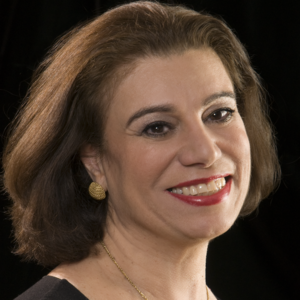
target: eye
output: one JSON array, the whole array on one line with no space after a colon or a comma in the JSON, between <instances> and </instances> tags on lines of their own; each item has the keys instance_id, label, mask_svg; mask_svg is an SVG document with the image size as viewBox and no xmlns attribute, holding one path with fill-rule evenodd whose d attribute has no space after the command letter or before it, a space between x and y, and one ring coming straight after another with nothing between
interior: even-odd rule
<instances>
[{"instance_id":1,"label":"eye","mask_svg":"<svg viewBox=\"0 0 300 300\"><path fill-rule=\"evenodd\" d=\"M222 108L217 110L216 110L211 113L208 117L208 120L212 122L217 122L224 123L230 120L232 117L235 111L233 109L229 108Z\"/></svg>"},{"instance_id":2,"label":"eye","mask_svg":"<svg viewBox=\"0 0 300 300\"><path fill-rule=\"evenodd\" d=\"M160 122L154 122L152 123L147 125L143 131L143 134L147 135L145 136L156 137L161 137L166 135L172 128L173 127L169 124L168 123L159 121Z\"/></svg>"}]
</instances>

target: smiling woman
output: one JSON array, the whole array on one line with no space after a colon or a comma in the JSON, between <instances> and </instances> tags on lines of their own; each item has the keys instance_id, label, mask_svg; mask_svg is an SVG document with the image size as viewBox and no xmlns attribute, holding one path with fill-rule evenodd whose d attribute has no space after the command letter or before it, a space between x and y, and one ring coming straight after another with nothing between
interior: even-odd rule
<instances>
[{"instance_id":1,"label":"smiling woman","mask_svg":"<svg viewBox=\"0 0 300 300\"><path fill-rule=\"evenodd\" d=\"M206 238L211 239L223 233L230 227L237 217L241 209L248 191L250 176L250 145L242 119L237 109L233 84L220 59L212 50L204 48L171 55L167 59L163 57L151 57L140 59L135 69L118 86L111 101L105 130L107 155L98 158L96 148L89 146L82 159L93 181L100 183L109 193L112 203L111 217L116 227L120 221L133 230L137 223L140 232L155 231L155 240L159 237L166 239L172 237L177 243ZM227 179L226 185L220 190L215 186L221 181L214 181L221 178ZM194 193L197 185L200 190L206 188L212 195ZM176 193L167 191L176 187Z\"/></svg>"},{"instance_id":2,"label":"smiling woman","mask_svg":"<svg viewBox=\"0 0 300 300\"><path fill-rule=\"evenodd\" d=\"M55 267L49 274L17 299L51 299L194 299L217 299L205 284L205 264L208 242L229 229L238 216L249 214L275 187L279 172L271 128L267 119L259 81L240 42L222 21L208 15L198 13L183 7L140 1L118 7L102 15L83 27L75 29L62 38L38 70L27 100L14 122L4 155L4 184L13 201L11 213L18 245L16 252L27 259L35 260L42 265Z\"/></svg>"}]
</instances>

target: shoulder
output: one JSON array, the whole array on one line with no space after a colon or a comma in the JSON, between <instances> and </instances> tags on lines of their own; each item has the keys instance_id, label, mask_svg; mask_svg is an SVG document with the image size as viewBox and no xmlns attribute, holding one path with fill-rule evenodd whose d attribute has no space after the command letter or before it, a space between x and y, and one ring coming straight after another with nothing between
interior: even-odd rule
<instances>
[{"instance_id":1,"label":"shoulder","mask_svg":"<svg viewBox=\"0 0 300 300\"><path fill-rule=\"evenodd\" d=\"M61 300L89 300L85 296L65 279L62 280L51 276L45 276L39 281L34 285L14 300Z\"/></svg>"}]
</instances>

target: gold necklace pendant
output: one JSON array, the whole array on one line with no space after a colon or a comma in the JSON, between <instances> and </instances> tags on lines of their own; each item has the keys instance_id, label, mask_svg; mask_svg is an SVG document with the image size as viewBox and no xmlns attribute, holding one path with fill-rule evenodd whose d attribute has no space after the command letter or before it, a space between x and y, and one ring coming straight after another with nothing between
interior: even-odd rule
<instances>
[{"instance_id":1,"label":"gold necklace pendant","mask_svg":"<svg viewBox=\"0 0 300 300\"><path fill-rule=\"evenodd\" d=\"M132 286L133 286L143 299L148 300L148 299L138 288L126 274L122 268L119 265L115 259L111 254L107 247L104 243L105 242L101 242L101 244L104 249L110 258L114 263L123 275ZM206 285L207 300L209 300L209 293L208 288Z\"/></svg>"}]
</instances>

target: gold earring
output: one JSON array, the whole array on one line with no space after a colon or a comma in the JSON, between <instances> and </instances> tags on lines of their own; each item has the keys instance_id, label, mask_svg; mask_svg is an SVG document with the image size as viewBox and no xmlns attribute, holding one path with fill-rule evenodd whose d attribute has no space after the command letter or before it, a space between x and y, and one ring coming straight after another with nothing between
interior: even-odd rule
<instances>
[{"instance_id":1,"label":"gold earring","mask_svg":"<svg viewBox=\"0 0 300 300\"><path fill-rule=\"evenodd\" d=\"M91 197L97 200L102 200L106 198L105 190L104 190L102 186L95 182L92 182L89 187L89 193Z\"/></svg>"}]
</instances>

